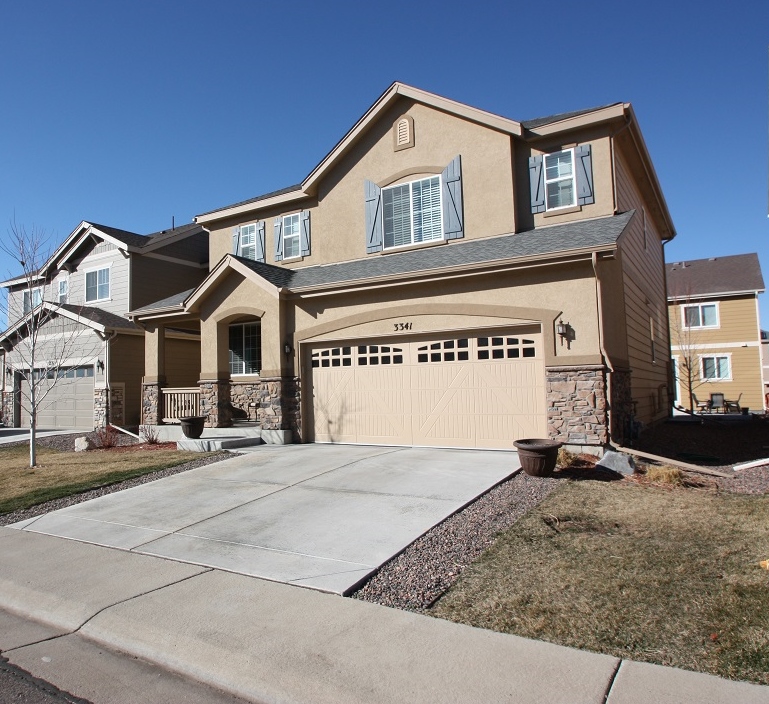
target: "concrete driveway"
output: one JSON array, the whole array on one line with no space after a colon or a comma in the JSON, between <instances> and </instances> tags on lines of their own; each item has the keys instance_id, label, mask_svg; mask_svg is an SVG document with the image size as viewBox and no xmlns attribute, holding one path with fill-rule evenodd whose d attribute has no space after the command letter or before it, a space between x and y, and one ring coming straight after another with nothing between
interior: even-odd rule
<instances>
[{"instance_id":1,"label":"concrete driveway","mask_svg":"<svg viewBox=\"0 0 769 704\"><path fill-rule=\"evenodd\" d=\"M17 528L125 550L343 594L352 591L361 581L430 528L520 468L517 453L485 451L307 444L282 446L263 446L251 453L83 503L13 525Z\"/></svg>"}]
</instances>

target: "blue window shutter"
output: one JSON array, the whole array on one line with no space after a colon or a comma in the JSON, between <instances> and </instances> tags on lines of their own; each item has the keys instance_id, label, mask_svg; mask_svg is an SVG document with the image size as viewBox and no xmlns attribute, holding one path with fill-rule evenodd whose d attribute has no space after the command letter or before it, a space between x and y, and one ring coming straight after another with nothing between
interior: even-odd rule
<instances>
[{"instance_id":1,"label":"blue window shutter","mask_svg":"<svg viewBox=\"0 0 769 704\"><path fill-rule=\"evenodd\" d=\"M240 231L239 227L234 227L232 235L232 255L240 256L241 252Z\"/></svg>"},{"instance_id":2,"label":"blue window shutter","mask_svg":"<svg viewBox=\"0 0 769 704\"><path fill-rule=\"evenodd\" d=\"M374 253L382 250L383 234L383 222L381 202L381 189L373 182L365 180L365 208L366 236L366 253Z\"/></svg>"},{"instance_id":3,"label":"blue window shutter","mask_svg":"<svg viewBox=\"0 0 769 704\"><path fill-rule=\"evenodd\" d=\"M255 260L259 262L265 262L265 224L262 220L256 223L255 252Z\"/></svg>"},{"instance_id":4,"label":"blue window shutter","mask_svg":"<svg viewBox=\"0 0 769 704\"><path fill-rule=\"evenodd\" d=\"M301 211L300 222L300 244L301 256L310 256L310 211Z\"/></svg>"},{"instance_id":5,"label":"blue window shutter","mask_svg":"<svg viewBox=\"0 0 769 704\"><path fill-rule=\"evenodd\" d=\"M593 185L593 179L591 155L591 145L580 145L574 149L576 165L577 201L578 205L594 204L595 203Z\"/></svg>"},{"instance_id":6,"label":"blue window shutter","mask_svg":"<svg viewBox=\"0 0 769 704\"><path fill-rule=\"evenodd\" d=\"M457 239L464 237L463 214L462 180L461 169L461 155L457 155L448 165L441 175L443 223L443 230L445 239Z\"/></svg>"},{"instance_id":7,"label":"blue window shutter","mask_svg":"<svg viewBox=\"0 0 769 704\"><path fill-rule=\"evenodd\" d=\"M543 156L534 156L529 158L530 189L531 205L531 213L537 213L544 212L546 208L545 201L544 175L543 168Z\"/></svg>"},{"instance_id":8,"label":"blue window shutter","mask_svg":"<svg viewBox=\"0 0 769 704\"><path fill-rule=\"evenodd\" d=\"M282 261L283 256L282 249L282 217L277 217L274 221L275 255L275 262Z\"/></svg>"}]
</instances>

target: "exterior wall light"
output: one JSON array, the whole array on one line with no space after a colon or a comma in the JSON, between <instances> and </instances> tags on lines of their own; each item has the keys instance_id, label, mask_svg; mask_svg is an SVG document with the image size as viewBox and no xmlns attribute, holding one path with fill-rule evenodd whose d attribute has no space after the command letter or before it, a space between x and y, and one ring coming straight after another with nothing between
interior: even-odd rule
<instances>
[{"instance_id":1,"label":"exterior wall light","mask_svg":"<svg viewBox=\"0 0 769 704\"><path fill-rule=\"evenodd\" d=\"M293 349L290 344L288 342L284 343L284 351L286 355L290 355L293 351Z\"/></svg>"},{"instance_id":2,"label":"exterior wall light","mask_svg":"<svg viewBox=\"0 0 769 704\"><path fill-rule=\"evenodd\" d=\"M563 346L565 340L569 349L570 349L570 343L574 338L574 333L573 329L568 322L560 321L556 326L556 331L559 336L561 340L561 346Z\"/></svg>"},{"instance_id":3,"label":"exterior wall light","mask_svg":"<svg viewBox=\"0 0 769 704\"><path fill-rule=\"evenodd\" d=\"M103 362L100 358L96 364L97 369L99 372L103 372L105 368L104 360Z\"/></svg>"}]
</instances>

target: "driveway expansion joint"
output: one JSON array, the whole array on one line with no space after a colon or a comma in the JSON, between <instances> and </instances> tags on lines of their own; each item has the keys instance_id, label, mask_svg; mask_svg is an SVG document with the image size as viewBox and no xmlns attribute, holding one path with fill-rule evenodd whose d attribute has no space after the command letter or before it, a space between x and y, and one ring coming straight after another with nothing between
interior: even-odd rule
<instances>
[{"instance_id":1,"label":"driveway expansion joint","mask_svg":"<svg viewBox=\"0 0 769 704\"><path fill-rule=\"evenodd\" d=\"M603 699L603 703L607 704L613 688L616 679L619 673L621 667L624 662L624 659L619 659L609 679L605 693Z\"/></svg>"}]
</instances>

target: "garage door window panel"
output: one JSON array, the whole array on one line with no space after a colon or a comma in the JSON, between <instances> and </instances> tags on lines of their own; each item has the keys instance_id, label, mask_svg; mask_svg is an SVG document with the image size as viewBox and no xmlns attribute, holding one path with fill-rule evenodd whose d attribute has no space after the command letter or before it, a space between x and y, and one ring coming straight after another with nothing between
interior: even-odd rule
<instances>
[{"instance_id":1,"label":"garage door window panel","mask_svg":"<svg viewBox=\"0 0 769 704\"><path fill-rule=\"evenodd\" d=\"M422 364L427 363L460 362L469 360L469 339L465 338L440 341L417 347L417 363Z\"/></svg>"},{"instance_id":2,"label":"garage door window panel","mask_svg":"<svg viewBox=\"0 0 769 704\"><path fill-rule=\"evenodd\" d=\"M494 360L528 358L532 358L536 357L536 350L535 341L531 339L516 338L510 337L479 337L477 340L477 359L482 361L491 359Z\"/></svg>"}]
</instances>

